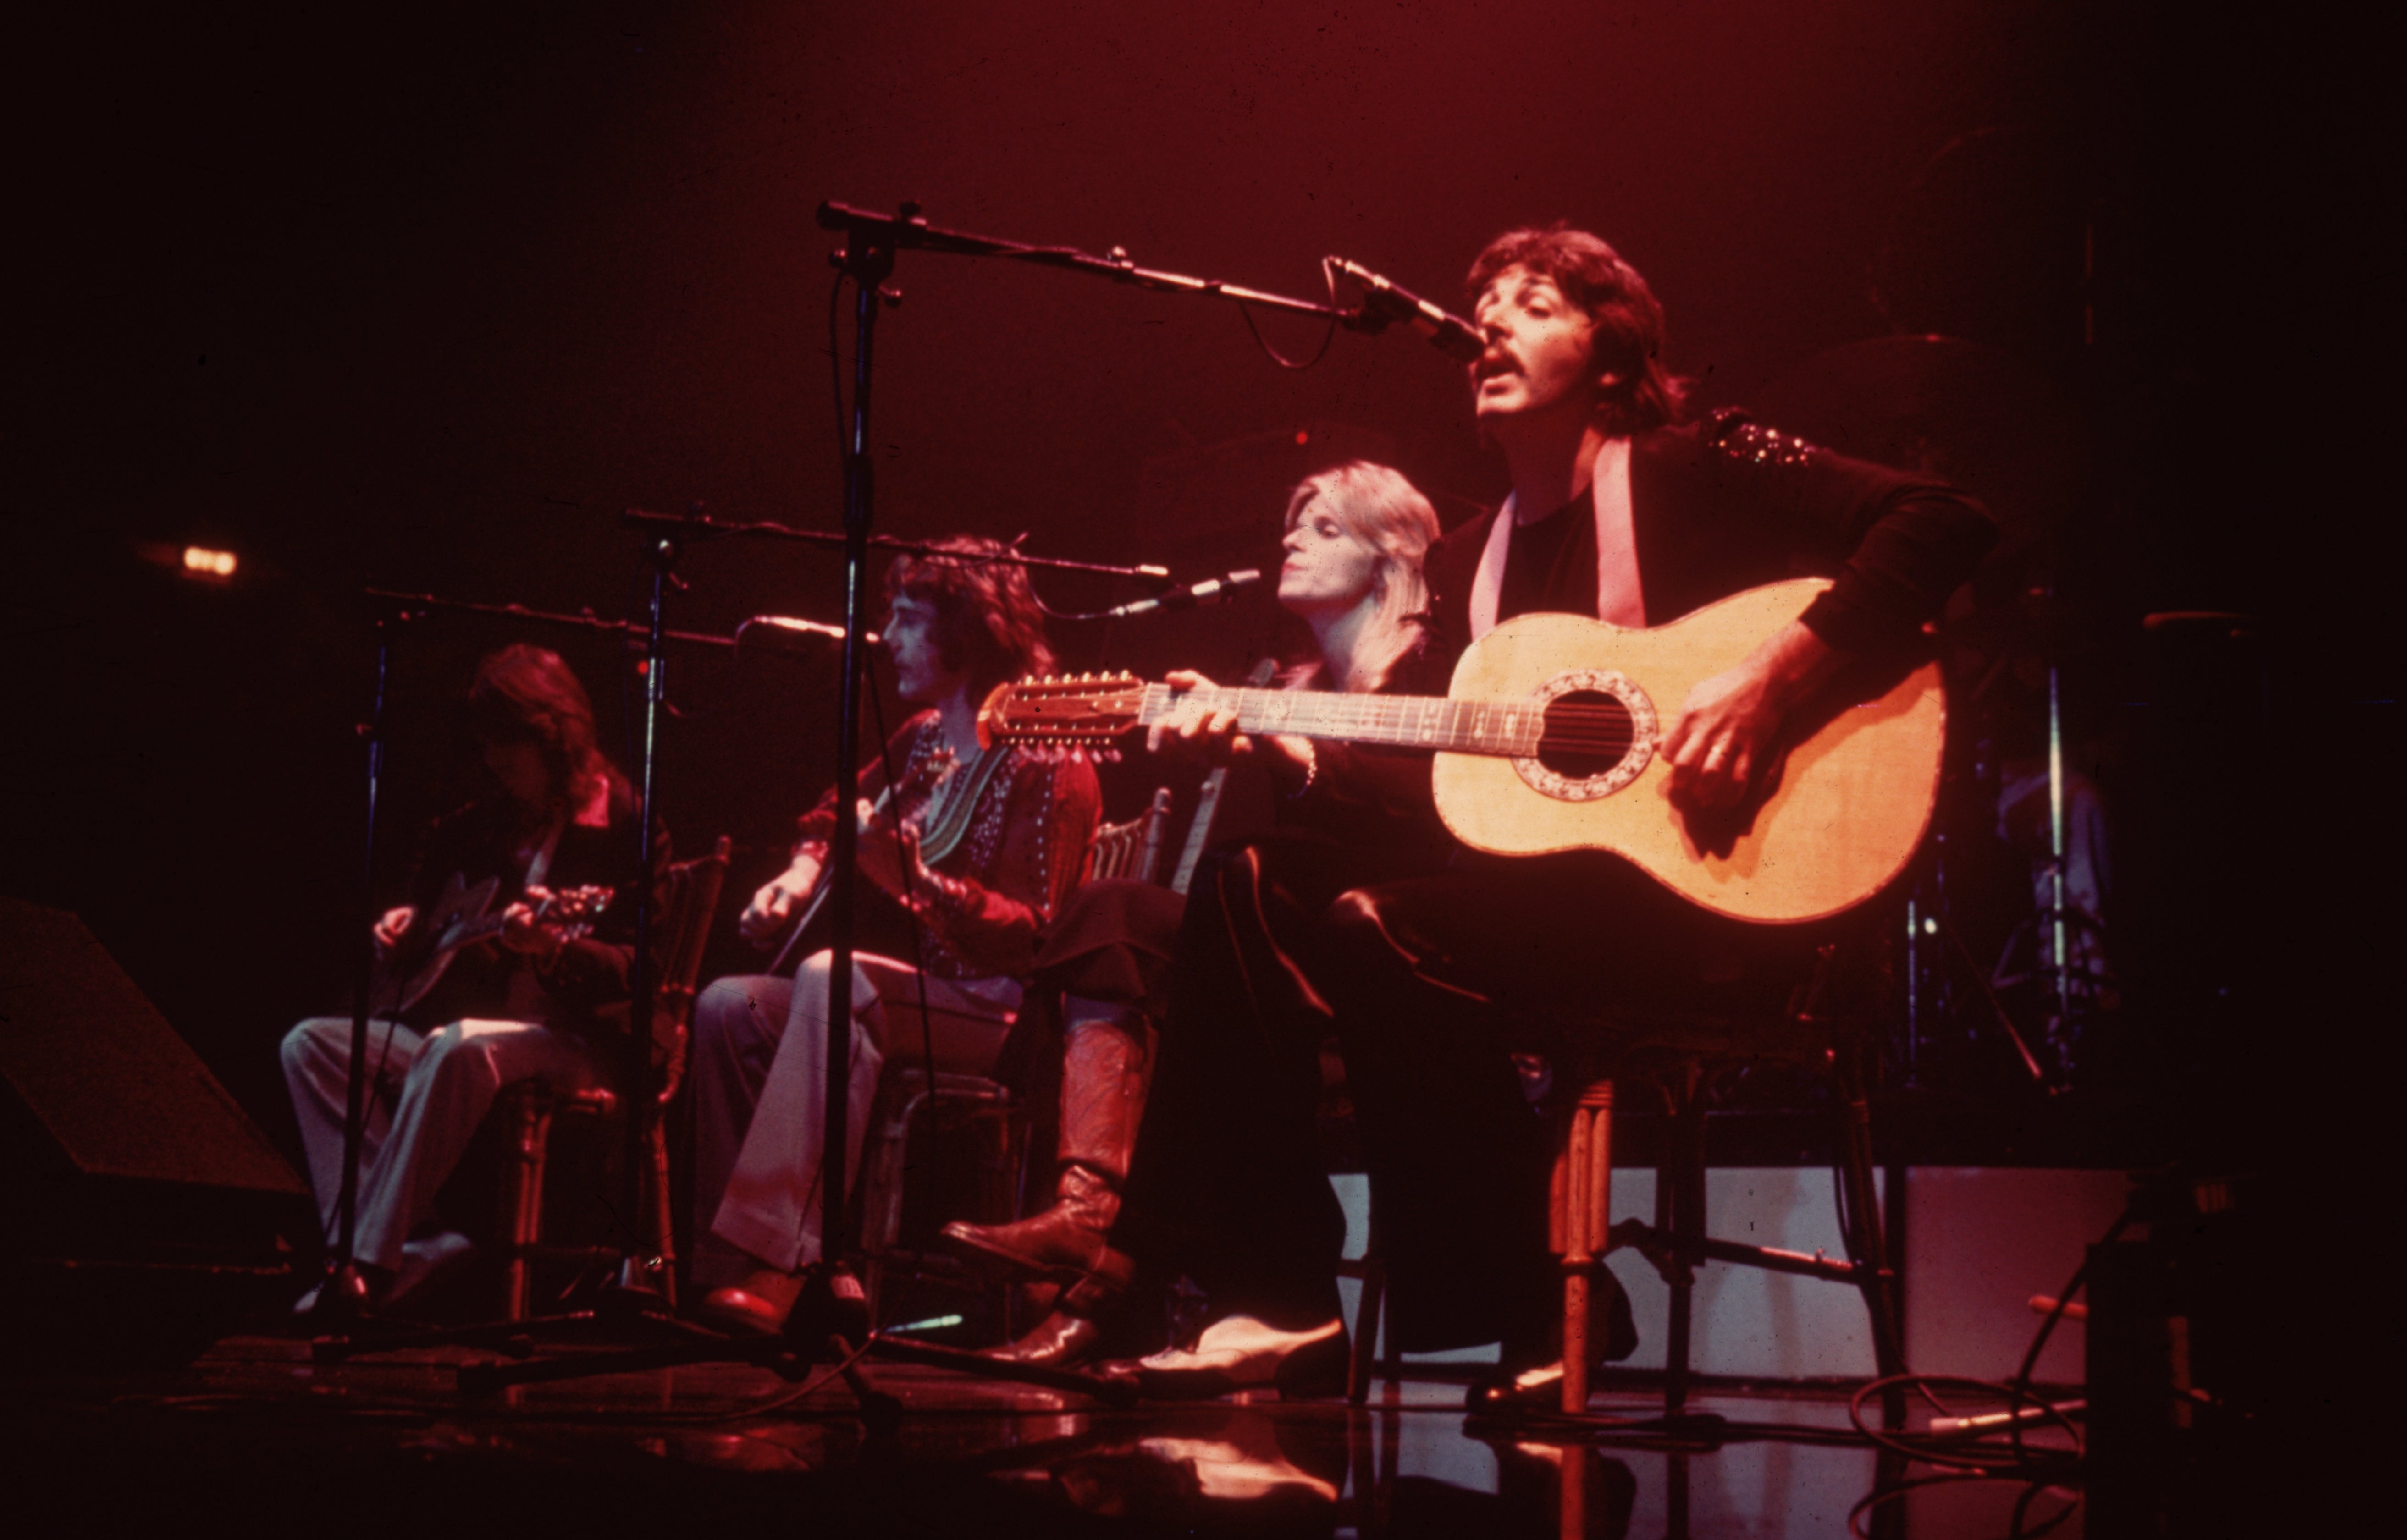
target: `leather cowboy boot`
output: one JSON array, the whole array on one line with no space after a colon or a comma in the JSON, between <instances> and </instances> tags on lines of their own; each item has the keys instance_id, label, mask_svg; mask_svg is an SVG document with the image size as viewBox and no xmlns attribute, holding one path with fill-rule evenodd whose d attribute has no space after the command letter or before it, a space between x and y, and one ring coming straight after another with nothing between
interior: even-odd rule
<instances>
[{"instance_id":1,"label":"leather cowboy boot","mask_svg":"<svg viewBox=\"0 0 2407 1540\"><path fill-rule=\"evenodd\" d=\"M1148 1058L1137 1035L1147 1030L1132 1014L1126 1024L1110 1017L1074 1021L1065 1043L1061 1104L1060 1176L1056 1204L1044 1212L1012 1223L990 1226L957 1222L945 1227L944 1237L988 1265L1075 1289L1080 1283L1102 1284L1107 1293L1124 1285L1132 1269L1127 1258L1107 1247L1142 1115L1149 1075Z\"/></svg>"}]
</instances>

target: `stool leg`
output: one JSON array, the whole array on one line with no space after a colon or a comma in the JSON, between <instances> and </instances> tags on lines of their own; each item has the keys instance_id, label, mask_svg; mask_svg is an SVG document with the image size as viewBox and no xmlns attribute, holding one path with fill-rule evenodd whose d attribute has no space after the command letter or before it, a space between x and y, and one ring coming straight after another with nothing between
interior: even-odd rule
<instances>
[{"instance_id":1,"label":"stool leg","mask_svg":"<svg viewBox=\"0 0 2407 1540\"><path fill-rule=\"evenodd\" d=\"M548 1133L553 1119L548 1102L539 1094L521 1090L514 1099L511 1156L505 1174L503 1204L507 1245L504 1279L505 1320L525 1320L533 1309L528 1250L539 1243Z\"/></svg>"},{"instance_id":2,"label":"stool leg","mask_svg":"<svg viewBox=\"0 0 2407 1540\"><path fill-rule=\"evenodd\" d=\"M1574 1112L1563 1159L1560 1162L1564 1287L1562 1411L1574 1415L1586 1410L1593 1354L1591 1343L1591 1286L1606 1240L1605 1219L1609 1197L1611 1119L1614 1093L1612 1081L1594 1081L1585 1090Z\"/></svg>"},{"instance_id":3,"label":"stool leg","mask_svg":"<svg viewBox=\"0 0 2407 1540\"><path fill-rule=\"evenodd\" d=\"M658 1290L669 1309L677 1307L677 1260L671 1191L671 1172L667 1136L661 1114L656 1109L648 1130L652 1222L651 1250L658 1262Z\"/></svg>"},{"instance_id":4,"label":"stool leg","mask_svg":"<svg viewBox=\"0 0 2407 1540\"><path fill-rule=\"evenodd\" d=\"M1362 1260L1360 1300L1348 1374L1347 1402L1358 1406L1366 1403L1375 1374L1375 1351L1384 1301L1384 1261L1376 1248L1375 1236Z\"/></svg>"},{"instance_id":5,"label":"stool leg","mask_svg":"<svg viewBox=\"0 0 2407 1540\"><path fill-rule=\"evenodd\" d=\"M1663 1169L1658 1172L1659 1182L1670 1183L1674 1257L1666 1349L1665 1404L1667 1415L1677 1416L1684 1410L1688 1387L1693 1316L1693 1251L1687 1243L1702 1238L1704 1231L1703 1099L1697 1085L1688 1085L1674 1121Z\"/></svg>"},{"instance_id":6,"label":"stool leg","mask_svg":"<svg viewBox=\"0 0 2407 1540\"><path fill-rule=\"evenodd\" d=\"M1560 1450L1560 1480L1559 1533L1562 1540L1588 1540L1587 1492L1590 1450L1585 1445L1564 1445Z\"/></svg>"},{"instance_id":7,"label":"stool leg","mask_svg":"<svg viewBox=\"0 0 2407 1540\"><path fill-rule=\"evenodd\" d=\"M1889 1260L1875 1183L1868 1103L1859 1058L1851 1053L1841 1054L1836 1066L1842 1095L1844 1171L1851 1234L1847 1237L1851 1257L1864 1271L1858 1275L1871 1324L1877 1373L1885 1378L1905 1373L1901 1324L1895 1282L1887 1271ZM1902 1427L1906 1410L1901 1390L1883 1396L1885 1423L1890 1427Z\"/></svg>"}]
</instances>

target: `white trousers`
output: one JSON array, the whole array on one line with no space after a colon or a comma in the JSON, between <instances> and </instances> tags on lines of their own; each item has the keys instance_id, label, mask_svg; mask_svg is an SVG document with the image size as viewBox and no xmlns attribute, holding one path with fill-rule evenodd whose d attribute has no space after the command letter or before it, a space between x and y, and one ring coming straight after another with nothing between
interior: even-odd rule
<instances>
[{"instance_id":1,"label":"white trousers","mask_svg":"<svg viewBox=\"0 0 2407 1540\"><path fill-rule=\"evenodd\" d=\"M463 1020L427 1036L385 1020L369 1023L367 1097L357 1200L354 1258L363 1264L395 1270L413 1228L430 1217L434 1198L504 1086L539 1078L564 1091L608 1082L607 1054L575 1034L520 1022ZM353 1023L348 1016L304 1020L282 1039L281 1056L327 1237L335 1235L343 1164L347 1086Z\"/></svg>"},{"instance_id":2,"label":"white trousers","mask_svg":"<svg viewBox=\"0 0 2407 1540\"><path fill-rule=\"evenodd\" d=\"M807 957L792 980L756 976L721 979L707 988L697 1002L691 1067L696 1122L695 1212L713 1216L709 1235L696 1247L695 1279L704 1288L731 1284L762 1263L789 1271L819 1258L823 1232L820 1198L828 1036L829 954ZM887 1056L916 1057L931 1048L938 1069L977 1073L992 1068L1019 1001L1022 987L1011 978L924 982L933 1033L918 1009L920 982L910 966L873 954L855 954L848 1073L847 1189L858 1179L866 1127Z\"/></svg>"}]
</instances>

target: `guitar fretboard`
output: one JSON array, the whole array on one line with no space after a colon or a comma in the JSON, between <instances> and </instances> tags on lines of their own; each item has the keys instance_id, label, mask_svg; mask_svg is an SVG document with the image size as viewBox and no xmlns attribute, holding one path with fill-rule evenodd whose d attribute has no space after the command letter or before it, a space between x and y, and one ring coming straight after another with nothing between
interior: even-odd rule
<instances>
[{"instance_id":1,"label":"guitar fretboard","mask_svg":"<svg viewBox=\"0 0 2407 1540\"><path fill-rule=\"evenodd\" d=\"M1242 731L1366 742L1438 751L1518 757L1537 754L1542 739L1554 750L1619 756L1631 742L1631 715L1617 701L1559 700L1550 709L1529 700L1482 701L1441 698L1209 686L1182 692L1161 683L1146 685L1138 723L1148 727L1191 700L1215 711L1234 711Z\"/></svg>"}]
</instances>

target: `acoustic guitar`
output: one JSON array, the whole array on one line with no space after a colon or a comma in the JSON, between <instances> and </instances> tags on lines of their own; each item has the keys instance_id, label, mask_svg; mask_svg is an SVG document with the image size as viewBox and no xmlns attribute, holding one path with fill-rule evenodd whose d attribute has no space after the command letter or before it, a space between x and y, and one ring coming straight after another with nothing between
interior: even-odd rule
<instances>
[{"instance_id":1,"label":"acoustic guitar","mask_svg":"<svg viewBox=\"0 0 2407 1540\"><path fill-rule=\"evenodd\" d=\"M471 886L455 871L427 912L414 916L391 954L380 962L369 989L369 1011L374 1016L395 1016L416 1005L440 982L461 948L502 932L507 909L496 912L492 904L500 890L500 878L491 876ZM553 926L570 939L590 933L591 921L608 906L618 890L605 886L580 886L557 890L531 906L534 921Z\"/></svg>"},{"instance_id":2,"label":"acoustic guitar","mask_svg":"<svg viewBox=\"0 0 2407 1540\"><path fill-rule=\"evenodd\" d=\"M1526 614L1500 625L1463 653L1445 698L1211 687L1185 691L1128 676L1033 679L997 687L980 709L980 741L1037 742L1085 749L1163 719L1191 700L1236 713L1240 730L1431 750L1437 811L1455 836L1476 850L1517 856L1585 848L1619 855L1688 901L1741 921L1789 925L1834 915L1871 897L1904 869L1929 825L1938 786L1944 727L1944 692L1935 661L1846 676L1787 723L1780 755L1739 809L1708 815L1674 799L1659 744L1694 685L1732 668L1830 586L1823 579L1796 579L1741 592L1661 627L1635 630L1566 614Z\"/></svg>"},{"instance_id":3,"label":"acoustic guitar","mask_svg":"<svg viewBox=\"0 0 2407 1540\"><path fill-rule=\"evenodd\" d=\"M823 946L828 927L820 923L829 908L832 890L824 867L809 898L779 936L763 946L773 954L765 972L775 976L788 976L806 955ZM856 827L866 834L871 819L933 797L958 768L950 750L938 750L882 790ZM856 943L862 935L908 935L909 912L875 883L863 881L856 888ZM949 853L966 829L968 814L986 781L981 778L966 796L947 804L947 815L935 829L921 830L920 859L931 866ZM979 768L991 776L1004 756L986 756Z\"/></svg>"}]
</instances>

